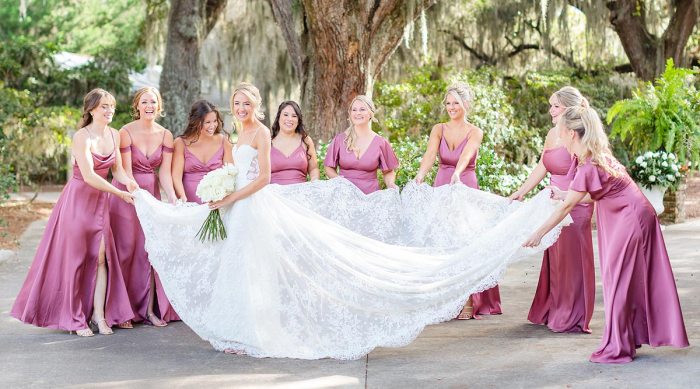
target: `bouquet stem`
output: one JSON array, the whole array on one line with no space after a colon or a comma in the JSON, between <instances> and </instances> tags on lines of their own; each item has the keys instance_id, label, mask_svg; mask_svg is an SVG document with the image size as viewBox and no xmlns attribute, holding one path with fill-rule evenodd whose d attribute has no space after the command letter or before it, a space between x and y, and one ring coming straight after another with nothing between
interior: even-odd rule
<instances>
[{"instance_id":1,"label":"bouquet stem","mask_svg":"<svg viewBox=\"0 0 700 389\"><path fill-rule=\"evenodd\" d=\"M196 236L201 242L221 240L227 237L226 231L222 220L220 214L219 209L215 209L210 212L203 224L199 230Z\"/></svg>"}]
</instances>

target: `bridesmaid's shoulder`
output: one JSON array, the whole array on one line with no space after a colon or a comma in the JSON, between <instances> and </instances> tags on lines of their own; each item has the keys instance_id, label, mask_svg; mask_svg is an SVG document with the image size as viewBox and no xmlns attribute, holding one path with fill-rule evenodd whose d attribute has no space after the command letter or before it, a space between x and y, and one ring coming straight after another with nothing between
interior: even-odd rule
<instances>
[{"instance_id":1,"label":"bridesmaid's shoulder","mask_svg":"<svg viewBox=\"0 0 700 389\"><path fill-rule=\"evenodd\" d=\"M183 148L185 145L185 140L180 136L176 137L175 137L173 141L173 144L175 148Z\"/></svg>"},{"instance_id":2,"label":"bridesmaid's shoulder","mask_svg":"<svg viewBox=\"0 0 700 389\"><path fill-rule=\"evenodd\" d=\"M471 123L467 122L466 124L468 129L470 132L471 133L477 134L481 136L483 136L483 130L477 126Z\"/></svg>"},{"instance_id":3,"label":"bridesmaid's shoulder","mask_svg":"<svg viewBox=\"0 0 700 389\"><path fill-rule=\"evenodd\" d=\"M433 125L431 131L431 135L435 134L441 136L442 136L442 133L445 123L440 122L442 123L437 123Z\"/></svg>"},{"instance_id":4,"label":"bridesmaid's shoulder","mask_svg":"<svg viewBox=\"0 0 700 389\"><path fill-rule=\"evenodd\" d=\"M310 148L313 147L315 147L314 142L312 138L312 137L307 135L303 140L306 146Z\"/></svg>"}]
</instances>

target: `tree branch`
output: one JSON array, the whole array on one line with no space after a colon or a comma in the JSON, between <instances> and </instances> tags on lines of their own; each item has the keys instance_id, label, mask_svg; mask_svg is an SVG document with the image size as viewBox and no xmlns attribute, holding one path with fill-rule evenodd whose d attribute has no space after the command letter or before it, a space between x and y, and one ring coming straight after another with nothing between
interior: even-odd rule
<instances>
[{"instance_id":1,"label":"tree branch","mask_svg":"<svg viewBox=\"0 0 700 389\"><path fill-rule=\"evenodd\" d=\"M494 59L486 54L478 51L470 46L462 37L449 30L439 30L439 31L448 35L455 41L463 48L483 63L487 64L494 63Z\"/></svg>"},{"instance_id":2,"label":"tree branch","mask_svg":"<svg viewBox=\"0 0 700 389\"><path fill-rule=\"evenodd\" d=\"M301 38L295 29L295 23L293 22L292 5L292 0L268 0L272 9L274 17L278 26L280 27L286 43L295 72L300 81L303 77L305 57L302 45Z\"/></svg>"},{"instance_id":3,"label":"tree branch","mask_svg":"<svg viewBox=\"0 0 700 389\"><path fill-rule=\"evenodd\" d=\"M685 59L684 57L685 47L690 36L698 20L698 8L700 5L700 1L696 0L677 0L675 12L672 16L668 26L662 37L664 45L664 58L672 57L677 65L682 65Z\"/></svg>"}]
</instances>

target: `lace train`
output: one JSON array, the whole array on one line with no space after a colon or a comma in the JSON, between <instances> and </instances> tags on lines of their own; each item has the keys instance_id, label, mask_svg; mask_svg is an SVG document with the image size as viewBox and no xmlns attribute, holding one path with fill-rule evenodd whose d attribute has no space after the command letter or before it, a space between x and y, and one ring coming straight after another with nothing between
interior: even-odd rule
<instances>
[{"instance_id":1,"label":"lace train","mask_svg":"<svg viewBox=\"0 0 700 389\"><path fill-rule=\"evenodd\" d=\"M272 357L357 359L379 346L397 347L410 343L426 325L449 320L456 315L469 295L493 287L502 276L507 265L520 258L543 250L555 241L561 228L569 219L546 236L538 249L522 249L521 244L558 206L545 192L524 203L515 202L461 185L434 188L424 185L409 184L400 195L396 190L382 191L366 196L345 179L284 186L270 185L222 213L229 237L224 241L203 244L194 237L208 212L207 206L174 206L158 201L144 191L136 192L136 207L146 238L146 248L175 310L194 331L218 350L234 348L256 357Z\"/></svg>"}]
</instances>

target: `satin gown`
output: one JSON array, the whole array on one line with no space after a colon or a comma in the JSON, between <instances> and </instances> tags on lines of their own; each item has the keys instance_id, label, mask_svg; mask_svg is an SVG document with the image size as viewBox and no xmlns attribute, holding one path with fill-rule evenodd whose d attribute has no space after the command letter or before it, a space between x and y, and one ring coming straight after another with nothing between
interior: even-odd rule
<instances>
[{"instance_id":1,"label":"satin gown","mask_svg":"<svg viewBox=\"0 0 700 389\"><path fill-rule=\"evenodd\" d=\"M271 148L271 178L270 183L283 185L301 183L306 182L309 166L309 162L305 147L302 142L288 157L273 145Z\"/></svg>"},{"instance_id":2,"label":"satin gown","mask_svg":"<svg viewBox=\"0 0 700 389\"><path fill-rule=\"evenodd\" d=\"M87 323L92 315L100 242L104 239L108 272L105 312L106 323L111 326L134 318L118 259L112 231L110 227L109 194L94 188L85 182L78 167L74 163L72 176L64 188L51 214L28 274L11 310L10 315L26 323L41 327L74 331L87 328ZM105 179L116 160L116 150L106 156L92 152L95 173Z\"/></svg>"},{"instance_id":3,"label":"satin gown","mask_svg":"<svg viewBox=\"0 0 700 389\"><path fill-rule=\"evenodd\" d=\"M605 325L600 346L591 356L591 362L608 363L629 363L635 356L637 347L643 345L685 347L689 345L673 273L656 213L653 207L617 161L611 161L612 165L620 174L616 178L588 160L581 165L575 158L570 170L576 173L569 189L579 192L587 192L596 203L596 214L605 317Z\"/></svg>"},{"instance_id":4,"label":"satin gown","mask_svg":"<svg viewBox=\"0 0 700 389\"><path fill-rule=\"evenodd\" d=\"M385 172L393 170L399 167L399 162L388 140L378 135L373 138L364 154L358 159L354 152L347 150L345 143L346 136L344 132L337 134L328 149L324 164L325 166L333 168L339 167L339 175L347 179L358 187L363 193L368 194L378 191L380 188L377 176L377 169Z\"/></svg>"},{"instance_id":5,"label":"satin gown","mask_svg":"<svg viewBox=\"0 0 700 389\"><path fill-rule=\"evenodd\" d=\"M136 316L135 321L149 321L147 316L150 293L152 268L145 250L145 238L133 205L128 204L115 197L111 197L109 206L111 226L113 232L116 237L116 249L132 308ZM121 153L131 152L132 174L141 189L147 190L151 195L160 200L160 190L157 170L161 165L164 153L172 153L173 149L162 144L148 158L132 141L131 145L121 149ZM162 320L166 321L180 320L169 303L157 274L154 274L156 293L156 314ZM112 184L125 191L124 186L114 179Z\"/></svg>"},{"instance_id":6,"label":"satin gown","mask_svg":"<svg viewBox=\"0 0 700 389\"><path fill-rule=\"evenodd\" d=\"M450 149L444 137L441 137L438 153L439 159L439 168L432 186L437 187L449 184L453 175L460 156L465 147L468 142L468 137L463 140L454 150ZM502 314L499 288L497 285L492 288L472 295L473 315L484 314ZM479 187L475 170L478 151L469 162L466 168L460 175L460 179L462 183L471 188L478 189Z\"/></svg>"},{"instance_id":7,"label":"satin gown","mask_svg":"<svg viewBox=\"0 0 700 389\"><path fill-rule=\"evenodd\" d=\"M184 147L184 154L185 160L182 181L188 202L202 203L201 199L196 194L196 190L199 183L205 175L211 171L219 168L223 166L224 148L224 142L227 140L224 139L219 149L208 161L204 162L200 161L195 155L191 153L186 145Z\"/></svg>"},{"instance_id":8,"label":"satin gown","mask_svg":"<svg viewBox=\"0 0 700 389\"><path fill-rule=\"evenodd\" d=\"M543 324L555 332L581 332L590 333L589 325L593 312L595 297L595 278L591 226L591 219L594 208L592 204L579 204L570 213L573 219L573 224L563 228L558 241L544 252L538 286L527 319L536 324ZM573 178L568 174L573 159L564 146L545 150L542 157L544 166L551 175L551 184L562 190L567 190Z\"/></svg>"}]
</instances>

